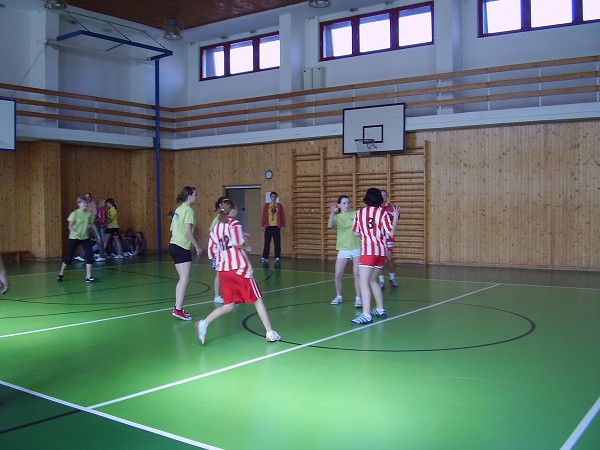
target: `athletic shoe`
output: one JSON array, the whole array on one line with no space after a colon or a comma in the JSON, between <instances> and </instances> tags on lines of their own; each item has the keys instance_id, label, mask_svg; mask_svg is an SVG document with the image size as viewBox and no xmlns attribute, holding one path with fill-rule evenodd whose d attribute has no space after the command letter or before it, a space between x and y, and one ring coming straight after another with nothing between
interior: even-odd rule
<instances>
[{"instance_id":1,"label":"athletic shoe","mask_svg":"<svg viewBox=\"0 0 600 450\"><path fill-rule=\"evenodd\" d=\"M220 296L216 296L214 299L214 303L218 304L222 304L224 303L224 299Z\"/></svg>"},{"instance_id":2,"label":"athletic shoe","mask_svg":"<svg viewBox=\"0 0 600 450\"><path fill-rule=\"evenodd\" d=\"M343 300L342 296L337 296L329 303L333 305L341 304L343 301Z\"/></svg>"},{"instance_id":3,"label":"athletic shoe","mask_svg":"<svg viewBox=\"0 0 600 450\"><path fill-rule=\"evenodd\" d=\"M187 321L192 320L192 317L184 310L178 310L175 308L173 308L172 314L173 316L182 320Z\"/></svg>"},{"instance_id":4,"label":"athletic shoe","mask_svg":"<svg viewBox=\"0 0 600 450\"><path fill-rule=\"evenodd\" d=\"M57 282L62 282L63 280L63 275L60 275L60 273L57 277Z\"/></svg>"},{"instance_id":5,"label":"athletic shoe","mask_svg":"<svg viewBox=\"0 0 600 450\"><path fill-rule=\"evenodd\" d=\"M74 259L82 262L85 261L83 257L79 256L75 256Z\"/></svg>"},{"instance_id":6,"label":"athletic shoe","mask_svg":"<svg viewBox=\"0 0 600 450\"><path fill-rule=\"evenodd\" d=\"M385 280L380 279L380 287L382 290L385 289Z\"/></svg>"},{"instance_id":7,"label":"athletic shoe","mask_svg":"<svg viewBox=\"0 0 600 450\"><path fill-rule=\"evenodd\" d=\"M266 341L269 342L273 342L281 340L281 338L276 331L272 330L266 333Z\"/></svg>"},{"instance_id":8,"label":"athletic shoe","mask_svg":"<svg viewBox=\"0 0 600 450\"><path fill-rule=\"evenodd\" d=\"M352 324L355 324L364 325L373 323L372 318L370 314L360 314L359 316L352 320L351 321Z\"/></svg>"},{"instance_id":9,"label":"athletic shoe","mask_svg":"<svg viewBox=\"0 0 600 450\"><path fill-rule=\"evenodd\" d=\"M122 259L125 257L122 255L118 255L114 256L114 259Z\"/></svg>"},{"instance_id":10,"label":"athletic shoe","mask_svg":"<svg viewBox=\"0 0 600 450\"><path fill-rule=\"evenodd\" d=\"M105 260L105 258L104 258L99 255L95 255L94 257L95 261L100 262L106 261Z\"/></svg>"},{"instance_id":11,"label":"athletic shoe","mask_svg":"<svg viewBox=\"0 0 600 450\"><path fill-rule=\"evenodd\" d=\"M261 258L260 262L262 263L260 264L266 264L268 263L268 259L266 258Z\"/></svg>"},{"instance_id":12,"label":"athletic shoe","mask_svg":"<svg viewBox=\"0 0 600 450\"><path fill-rule=\"evenodd\" d=\"M85 278L85 282L88 283L90 283L98 281L98 279L92 276L93 277L89 277Z\"/></svg>"},{"instance_id":13,"label":"athletic shoe","mask_svg":"<svg viewBox=\"0 0 600 450\"><path fill-rule=\"evenodd\" d=\"M203 344L204 346L207 330L207 325L205 321L206 320L200 320L196 325L196 329L198 338L202 346Z\"/></svg>"},{"instance_id":14,"label":"athletic shoe","mask_svg":"<svg viewBox=\"0 0 600 450\"><path fill-rule=\"evenodd\" d=\"M362 298L359 296L355 298L355 301L354 306L357 308L362 308Z\"/></svg>"},{"instance_id":15,"label":"athletic shoe","mask_svg":"<svg viewBox=\"0 0 600 450\"><path fill-rule=\"evenodd\" d=\"M386 311L384 309L380 310L378 309L374 309L371 311L371 315L374 316L381 318L385 318L387 315Z\"/></svg>"},{"instance_id":16,"label":"athletic shoe","mask_svg":"<svg viewBox=\"0 0 600 450\"><path fill-rule=\"evenodd\" d=\"M398 288L398 284L396 280L394 279L390 279L389 281L391 286L395 288Z\"/></svg>"}]
</instances>

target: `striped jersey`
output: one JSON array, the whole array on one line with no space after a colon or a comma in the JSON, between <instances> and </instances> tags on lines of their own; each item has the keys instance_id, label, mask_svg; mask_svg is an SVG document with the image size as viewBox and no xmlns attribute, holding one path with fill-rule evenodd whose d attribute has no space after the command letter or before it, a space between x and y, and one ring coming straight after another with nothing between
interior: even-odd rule
<instances>
[{"instance_id":1,"label":"striped jersey","mask_svg":"<svg viewBox=\"0 0 600 450\"><path fill-rule=\"evenodd\" d=\"M360 233L361 241L361 255L378 256L386 256L386 242L389 235L391 234L393 222L388 213L379 207L368 206L358 210L353 223L353 231Z\"/></svg>"},{"instance_id":2,"label":"striped jersey","mask_svg":"<svg viewBox=\"0 0 600 450\"><path fill-rule=\"evenodd\" d=\"M216 258L216 271L235 271L238 275L242 275L246 278L251 278L253 274L253 269L244 249L238 247L245 243L244 233L240 222L228 216L228 223L223 223L218 221L211 231L209 237L208 250L208 257L211 259Z\"/></svg>"},{"instance_id":3,"label":"striped jersey","mask_svg":"<svg viewBox=\"0 0 600 450\"><path fill-rule=\"evenodd\" d=\"M391 220L393 220L394 205L389 202L384 202L381 207L385 211L389 214ZM394 236L392 235L388 237L387 242L394 242L395 240Z\"/></svg>"}]
</instances>

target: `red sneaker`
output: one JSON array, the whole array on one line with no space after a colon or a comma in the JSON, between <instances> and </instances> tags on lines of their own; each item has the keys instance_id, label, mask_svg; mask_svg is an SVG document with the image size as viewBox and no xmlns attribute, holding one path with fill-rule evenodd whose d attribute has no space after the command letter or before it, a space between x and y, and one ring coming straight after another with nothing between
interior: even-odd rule
<instances>
[{"instance_id":1,"label":"red sneaker","mask_svg":"<svg viewBox=\"0 0 600 450\"><path fill-rule=\"evenodd\" d=\"M175 308L173 308L172 314L173 316L182 320L187 321L192 320L192 317L184 310L178 310Z\"/></svg>"}]
</instances>

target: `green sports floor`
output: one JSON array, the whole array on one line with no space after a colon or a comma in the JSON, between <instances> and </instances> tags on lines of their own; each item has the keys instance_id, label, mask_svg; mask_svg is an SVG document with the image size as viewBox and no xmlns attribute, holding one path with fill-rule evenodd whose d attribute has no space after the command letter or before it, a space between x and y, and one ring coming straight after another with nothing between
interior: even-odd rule
<instances>
[{"instance_id":1,"label":"green sports floor","mask_svg":"<svg viewBox=\"0 0 600 450\"><path fill-rule=\"evenodd\" d=\"M334 306L333 262L283 259L280 267L263 267L252 257L274 329L282 336L282 342L266 343L262 326L252 305L242 305L210 326L205 347L199 345L192 324L212 311L214 273L205 257L195 261L185 306L195 320L187 323L171 317L177 274L168 255L153 255L95 264L97 283L85 284L82 264L71 265L62 284L55 281L60 261L25 261L6 264L12 282L10 293L0 298L0 449L185 449L192 448L244 450L369 449L600 449L600 273L441 266L398 266L398 289L387 286L383 294L388 315L368 326L354 326L349 322L355 315L350 267L344 285L345 303Z\"/></svg>"}]
</instances>

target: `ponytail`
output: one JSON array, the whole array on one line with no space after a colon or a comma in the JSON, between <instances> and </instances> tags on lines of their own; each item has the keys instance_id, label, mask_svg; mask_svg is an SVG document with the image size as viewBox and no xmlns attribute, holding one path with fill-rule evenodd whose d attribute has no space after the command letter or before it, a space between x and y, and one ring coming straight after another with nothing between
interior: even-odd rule
<instances>
[{"instance_id":1,"label":"ponytail","mask_svg":"<svg viewBox=\"0 0 600 450\"><path fill-rule=\"evenodd\" d=\"M224 199L219 206L218 220L222 223L226 223L229 221L227 216L228 216L232 209L236 208L235 204L232 200L228 199Z\"/></svg>"},{"instance_id":2,"label":"ponytail","mask_svg":"<svg viewBox=\"0 0 600 450\"><path fill-rule=\"evenodd\" d=\"M179 205L187 200L190 195L193 195L194 191L196 191L196 187L186 186L184 187L183 187L180 193L177 197L175 202Z\"/></svg>"}]
</instances>

